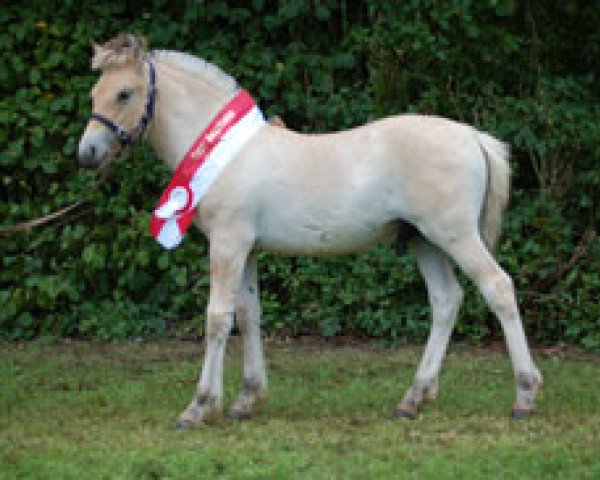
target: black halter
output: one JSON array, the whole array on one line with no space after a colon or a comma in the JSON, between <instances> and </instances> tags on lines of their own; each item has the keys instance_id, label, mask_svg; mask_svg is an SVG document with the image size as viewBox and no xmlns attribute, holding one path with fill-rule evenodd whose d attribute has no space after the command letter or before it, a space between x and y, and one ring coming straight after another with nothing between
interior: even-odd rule
<instances>
[{"instance_id":1,"label":"black halter","mask_svg":"<svg viewBox=\"0 0 600 480\"><path fill-rule=\"evenodd\" d=\"M154 114L156 93L156 75L153 63L148 61L149 71L149 90L144 112L137 125L130 131L126 130L101 114L95 113L91 113L90 120L95 120L101 123L113 133L121 143L122 147L127 147L143 135Z\"/></svg>"}]
</instances>

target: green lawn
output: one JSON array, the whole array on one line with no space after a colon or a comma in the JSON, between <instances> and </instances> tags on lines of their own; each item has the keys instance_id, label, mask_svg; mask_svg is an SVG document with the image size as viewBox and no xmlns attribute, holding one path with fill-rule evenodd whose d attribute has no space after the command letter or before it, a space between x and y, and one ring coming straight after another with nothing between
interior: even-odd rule
<instances>
[{"instance_id":1,"label":"green lawn","mask_svg":"<svg viewBox=\"0 0 600 480\"><path fill-rule=\"evenodd\" d=\"M250 478L367 479L372 478L457 479L600 478L600 359L575 352L538 360L546 380L535 417L519 423L508 419L513 391L510 363L504 353L455 349L448 357L440 382L440 397L415 420L392 420L393 408L412 378L421 348L323 347L271 342L267 346L271 398L254 419L240 423L226 419L205 429L182 432L174 431L174 422L193 392L201 360L201 346L189 342L131 343L62 343L58 345L39 342L24 344L0 343L0 478L69 479ZM240 349L235 338L228 353L226 369L226 406L231 402L240 383Z\"/></svg>"}]
</instances>

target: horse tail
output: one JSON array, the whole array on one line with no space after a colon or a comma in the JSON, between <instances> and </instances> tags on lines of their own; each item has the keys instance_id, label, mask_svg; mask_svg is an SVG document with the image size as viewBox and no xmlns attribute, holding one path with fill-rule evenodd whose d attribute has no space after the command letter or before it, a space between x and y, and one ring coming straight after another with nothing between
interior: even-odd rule
<instances>
[{"instance_id":1,"label":"horse tail","mask_svg":"<svg viewBox=\"0 0 600 480\"><path fill-rule=\"evenodd\" d=\"M488 134L481 132L477 132L477 138L485 158L487 173L487 184L484 202L480 219L480 229L483 239L489 249L492 253L500 236L502 215L508 203L510 184L509 146Z\"/></svg>"}]
</instances>

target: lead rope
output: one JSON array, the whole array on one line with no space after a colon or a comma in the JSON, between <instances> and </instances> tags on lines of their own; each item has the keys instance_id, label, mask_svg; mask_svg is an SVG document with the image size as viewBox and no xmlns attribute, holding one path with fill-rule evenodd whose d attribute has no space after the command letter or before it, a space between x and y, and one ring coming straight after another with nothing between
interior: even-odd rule
<instances>
[{"instance_id":1,"label":"lead rope","mask_svg":"<svg viewBox=\"0 0 600 480\"><path fill-rule=\"evenodd\" d=\"M89 197L106 181L112 168L112 164L108 164L104 169L102 173L92 186L88 193L87 197L76 201L60 209L53 212L15 225L0 227L0 236L8 236L14 233L23 231L27 232L36 227L52 222L52 221L62 217L89 201Z\"/></svg>"}]
</instances>

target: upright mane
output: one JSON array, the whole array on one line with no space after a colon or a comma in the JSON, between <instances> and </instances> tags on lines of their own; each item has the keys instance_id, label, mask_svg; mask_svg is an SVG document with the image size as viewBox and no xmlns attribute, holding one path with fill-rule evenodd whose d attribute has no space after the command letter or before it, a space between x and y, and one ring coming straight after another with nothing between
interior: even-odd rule
<instances>
[{"instance_id":1,"label":"upright mane","mask_svg":"<svg viewBox=\"0 0 600 480\"><path fill-rule=\"evenodd\" d=\"M167 50L156 50L149 52L147 48L147 41L142 35L121 34L101 45L94 44L94 53L91 64L93 69L103 70L133 61L141 64L146 61L152 59L162 60L172 65L197 75L212 84L232 92L239 88L236 80L215 65L200 58L183 52Z\"/></svg>"},{"instance_id":2,"label":"upright mane","mask_svg":"<svg viewBox=\"0 0 600 480\"><path fill-rule=\"evenodd\" d=\"M147 44L146 37L129 34L121 34L117 36L101 45L93 43L94 53L91 62L91 66L93 70L104 70L116 66L122 65L132 61L141 63L148 58Z\"/></svg>"},{"instance_id":3,"label":"upright mane","mask_svg":"<svg viewBox=\"0 0 600 480\"><path fill-rule=\"evenodd\" d=\"M156 50L151 53L153 58L164 61L172 65L183 69L191 73L198 75L208 82L233 92L238 88L237 81L231 76L212 63L200 58L183 52L167 50Z\"/></svg>"}]
</instances>

